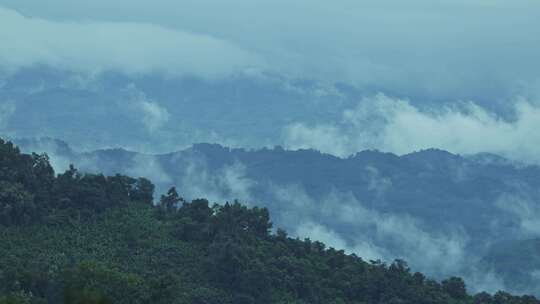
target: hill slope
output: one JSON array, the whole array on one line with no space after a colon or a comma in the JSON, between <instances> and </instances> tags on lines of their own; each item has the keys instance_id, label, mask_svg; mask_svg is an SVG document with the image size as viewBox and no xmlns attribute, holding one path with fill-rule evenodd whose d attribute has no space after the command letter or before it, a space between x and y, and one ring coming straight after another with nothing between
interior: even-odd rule
<instances>
[{"instance_id":1,"label":"hill slope","mask_svg":"<svg viewBox=\"0 0 540 304\"><path fill-rule=\"evenodd\" d=\"M2 211L0 241L0 303L539 303L534 297L513 297L506 293L467 295L462 279L452 278L438 283L419 273L412 273L404 262L399 260L389 265L375 261L368 263L359 257L326 247L323 243L289 238L282 229L272 234L268 211L257 207L248 208L237 203L211 206L208 201L202 199L186 202L179 197L174 188L161 198L157 207L150 202L154 186L146 179L133 179L122 175L111 176L80 174L74 167L56 177L45 156L21 154L12 144L0 141L0 206Z\"/></svg>"},{"instance_id":2,"label":"hill slope","mask_svg":"<svg viewBox=\"0 0 540 304\"><path fill-rule=\"evenodd\" d=\"M66 167L70 163L78 163L83 171L146 176L154 181L160 193L175 185L187 199L206 197L212 202L239 200L268 208L273 220L278 226L286 228L293 235L308 236L372 259L380 258L389 261L397 257L407 260L415 268L440 279L453 275L464 276L473 288L495 290L500 288L540 295L540 277L533 275L538 269L527 255L521 255L520 271L527 274L530 282L524 290L523 284L517 284L513 272L495 262L486 262L497 244L540 237L534 223L540 215L540 167L518 164L492 154L462 156L435 149L421 151L401 156L375 151L363 151L347 158L340 158L310 150L289 151L279 148L254 150L234 149L212 144L198 144L184 150L167 154L151 155L118 149L107 149L81 153L73 150L65 143L48 139L35 140L18 140L25 151L48 151L57 167ZM475 273L487 274L480 279Z\"/></svg>"}]
</instances>

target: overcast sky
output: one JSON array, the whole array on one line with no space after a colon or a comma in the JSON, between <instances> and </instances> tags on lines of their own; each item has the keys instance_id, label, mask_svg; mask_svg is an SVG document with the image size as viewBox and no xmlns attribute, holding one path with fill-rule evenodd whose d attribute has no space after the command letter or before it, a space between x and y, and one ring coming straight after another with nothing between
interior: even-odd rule
<instances>
[{"instance_id":1,"label":"overcast sky","mask_svg":"<svg viewBox=\"0 0 540 304\"><path fill-rule=\"evenodd\" d=\"M402 109L405 114L416 113L407 133L385 134L376 145L365 145L366 138L359 140L358 134L370 120L350 118L357 108L343 108L344 118L315 125L300 121L276 127L288 147L313 147L338 155L346 155L362 148L377 148L399 153L435 146L463 153L485 151L513 155L509 145L531 142L526 134L540 126L537 118L540 101L540 2L532 0L499 1L495 0L455 1L439 0L386 1L344 0L340 1L298 0L251 1L245 0L200 0L184 1L160 0L148 1L0 0L0 72L13 72L23 68L43 64L67 71L90 75L110 70L134 77L150 74L168 77L188 76L213 81L239 76L255 79L272 75L281 79L306 79L328 84L343 83L359 88L368 88L380 95L358 96L357 100L385 101L384 109ZM174 121L166 107L156 100L138 107L151 115L140 118L156 137L165 123L155 123L147 118L158 117L163 121ZM396 111L378 111L396 132L404 129L393 120L402 117ZM529 158L538 151L532 145L517 158ZM17 108L17 100L3 100L4 107ZM428 110L414 108L423 102L432 105ZM424 132L426 125L445 132ZM467 131L468 126L475 128L473 134ZM143 92L151 99L153 92ZM517 134L521 141L511 141ZM396 98L378 98L374 96L388 96ZM325 136L331 140L321 143ZM453 105L464 105L457 110ZM441 140L441 134L450 139Z\"/></svg>"},{"instance_id":2,"label":"overcast sky","mask_svg":"<svg viewBox=\"0 0 540 304\"><path fill-rule=\"evenodd\" d=\"M540 2L520 0L512 1L483 0L469 1L349 1L298 0L294 1L249 1L245 0L215 1L204 0L188 1L159 0L155 1L90 1L56 0L42 1L20 0L1 0L0 36L4 42L1 48L1 65L20 65L44 62L77 69L109 68L141 73L152 69L175 73L192 73L205 76L220 76L245 70L272 71L291 77L324 79L331 82L343 81L361 85L374 85L395 91L424 90L436 96L452 97L452 91L457 95L508 94L538 86L540 39Z\"/></svg>"}]
</instances>

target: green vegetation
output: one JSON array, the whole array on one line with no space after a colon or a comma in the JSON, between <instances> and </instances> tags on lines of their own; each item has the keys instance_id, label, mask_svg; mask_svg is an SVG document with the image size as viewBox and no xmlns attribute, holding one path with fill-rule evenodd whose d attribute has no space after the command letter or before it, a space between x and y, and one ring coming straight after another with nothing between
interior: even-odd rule
<instances>
[{"instance_id":1,"label":"green vegetation","mask_svg":"<svg viewBox=\"0 0 540 304\"><path fill-rule=\"evenodd\" d=\"M484 293L473 296L467 293L463 279L451 278L438 283L421 274L411 272L404 261L397 260L390 265L377 261L366 262L354 255L349 255L318 242L290 238L282 229L273 234L268 212L265 208L249 208L240 204L210 205L206 199L185 202L173 187L155 206L152 202L154 187L146 178L135 179L121 175L107 176L80 173L73 167L56 177L45 155L24 155L12 143L0 141L0 303L75 303L80 304L103 303L192 303L197 304L242 303L412 303L484 303L488 304L521 303L539 303L534 297L514 297L501 291L493 296Z\"/></svg>"}]
</instances>

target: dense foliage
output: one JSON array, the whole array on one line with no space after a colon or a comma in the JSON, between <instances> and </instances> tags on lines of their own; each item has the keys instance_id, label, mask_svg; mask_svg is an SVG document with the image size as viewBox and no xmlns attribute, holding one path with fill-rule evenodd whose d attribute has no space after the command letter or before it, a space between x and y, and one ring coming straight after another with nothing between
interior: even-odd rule
<instances>
[{"instance_id":1,"label":"dense foliage","mask_svg":"<svg viewBox=\"0 0 540 304\"><path fill-rule=\"evenodd\" d=\"M261 208L249 208L237 202L214 206L204 199L184 201L173 187L156 205L152 204L153 186L146 178L135 179L121 175L109 176L79 173L74 167L56 176L45 155L25 155L9 142L0 141L0 303L239 303L427 303L539 303L534 297L515 297L503 292L492 295L482 293L473 296L467 293L463 280L454 277L438 282L410 270L404 261L397 260L390 265L377 261L366 261L315 241L292 239L282 230L272 233L268 210Z\"/></svg>"}]
</instances>

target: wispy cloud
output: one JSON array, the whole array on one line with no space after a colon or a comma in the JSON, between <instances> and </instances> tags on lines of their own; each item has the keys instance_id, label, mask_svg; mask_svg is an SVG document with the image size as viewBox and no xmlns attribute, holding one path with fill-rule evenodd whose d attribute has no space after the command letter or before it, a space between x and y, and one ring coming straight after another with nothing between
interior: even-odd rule
<instances>
[{"instance_id":1,"label":"wispy cloud","mask_svg":"<svg viewBox=\"0 0 540 304\"><path fill-rule=\"evenodd\" d=\"M520 230L516 231L516 237L523 238L535 238L540 237L540 207L539 202L530 197L525 197L524 194L528 192L517 192L513 194L507 193L501 195L496 202L495 206L514 216L518 223Z\"/></svg>"},{"instance_id":2,"label":"wispy cloud","mask_svg":"<svg viewBox=\"0 0 540 304\"><path fill-rule=\"evenodd\" d=\"M468 154L483 152L497 153L518 160L540 162L540 147L534 143L540 141L540 134L534 131L540 127L540 107L521 99L514 103L514 119L508 119L491 112L471 102L462 103L452 106L444 106L440 108L422 109L414 106L407 100L390 97L382 94L360 100L357 107L344 111L340 121L310 125L295 122L284 129L284 139L288 148L313 148L340 156L346 156L364 149L377 149L402 154L434 147L457 153Z\"/></svg>"},{"instance_id":3,"label":"wispy cloud","mask_svg":"<svg viewBox=\"0 0 540 304\"><path fill-rule=\"evenodd\" d=\"M274 196L276 200L272 205L280 224L284 225L301 236L308 236L317 240L328 241L331 246L353 252L366 259L380 259L391 261L396 258L402 258L408 261L415 269L424 271L432 275L439 276L461 271L466 259L466 248L468 240L466 234L458 229L454 231L429 231L423 228L418 219L413 218L406 214L383 213L366 207L352 195L335 191L318 198L311 197L299 186L290 186L274 187ZM335 227L340 227L338 232Z\"/></svg>"},{"instance_id":4,"label":"wispy cloud","mask_svg":"<svg viewBox=\"0 0 540 304\"><path fill-rule=\"evenodd\" d=\"M139 117L141 122L149 133L153 133L161 128L169 121L170 115L168 110L157 102L147 97L145 93L137 88L134 84L130 84L125 90L129 100L126 106L130 107L136 117ZM122 103L123 101L118 102Z\"/></svg>"},{"instance_id":5,"label":"wispy cloud","mask_svg":"<svg viewBox=\"0 0 540 304\"><path fill-rule=\"evenodd\" d=\"M201 198L205 198L212 202L218 202L222 203L228 201L230 202L236 199L246 203L252 203L254 197L252 192L256 182L246 176L245 167L242 163L235 163L223 167L216 171L210 171L207 167L206 161L193 157L180 175L176 177L176 181L179 188L187 199Z\"/></svg>"},{"instance_id":6,"label":"wispy cloud","mask_svg":"<svg viewBox=\"0 0 540 304\"><path fill-rule=\"evenodd\" d=\"M149 179L155 183L159 185L163 185L167 184L172 186L173 182L172 178L169 175L164 169L156 156L150 155L137 154L132 160L133 164L127 169L126 174L135 177L144 177ZM162 191L166 191L166 189L158 189Z\"/></svg>"}]
</instances>

